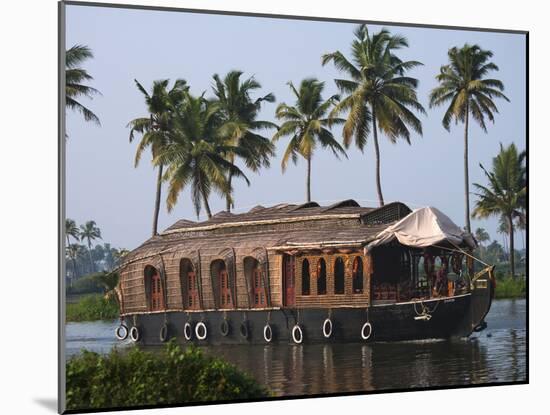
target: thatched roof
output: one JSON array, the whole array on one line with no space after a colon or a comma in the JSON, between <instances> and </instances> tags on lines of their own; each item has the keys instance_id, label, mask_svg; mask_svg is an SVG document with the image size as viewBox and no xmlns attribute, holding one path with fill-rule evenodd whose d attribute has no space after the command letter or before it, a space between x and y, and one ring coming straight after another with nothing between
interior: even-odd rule
<instances>
[{"instance_id":1,"label":"thatched roof","mask_svg":"<svg viewBox=\"0 0 550 415\"><path fill-rule=\"evenodd\" d=\"M309 202L301 205L291 204L280 204L270 207L256 206L246 213L236 214L220 211L209 220L198 222L180 220L155 237L151 238L126 256L123 265L137 260L163 253L178 251L191 251L210 246L222 244L229 248L250 247L263 247L267 249L305 249L315 247L346 246L362 246L371 240L383 229L411 212L406 205L396 202L377 208L362 207L353 200L347 200L324 207L315 202Z\"/></svg>"}]
</instances>

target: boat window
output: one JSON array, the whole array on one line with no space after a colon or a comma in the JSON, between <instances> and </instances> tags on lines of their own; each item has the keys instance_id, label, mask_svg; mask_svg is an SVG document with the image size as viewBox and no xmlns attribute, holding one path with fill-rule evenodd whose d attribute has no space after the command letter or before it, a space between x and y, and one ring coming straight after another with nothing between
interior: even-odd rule
<instances>
[{"instance_id":1,"label":"boat window","mask_svg":"<svg viewBox=\"0 0 550 415\"><path fill-rule=\"evenodd\" d=\"M363 294L363 262L361 257L355 257L353 264L352 271L352 286L354 294Z\"/></svg>"},{"instance_id":2,"label":"boat window","mask_svg":"<svg viewBox=\"0 0 550 415\"><path fill-rule=\"evenodd\" d=\"M251 303L252 307L261 308L267 306L267 295L264 276L265 277L263 269L261 265L257 259L252 257L246 257L244 260L244 264L245 276L249 282Z\"/></svg>"},{"instance_id":3,"label":"boat window","mask_svg":"<svg viewBox=\"0 0 550 415\"><path fill-rule=\"evenodd\" d=\"M265 289L263 281L263 273L259 265L253 271L253 276L252 280L253 291L254 307L266 307L266 298Z\"/></svg>"},{"instance_id":4,"label":"boat window","mask_svg":"<svg viewBox=\"0 0 550 415\"><path fill-rule=\"evenodd\" d=\"M310 272L309 261L305 258L302 263L302 295L309 295L310 293Z\"/></svg>"},{"instance_id":5,"label":"boat window","mask_svg":"<svg viewBox=\"0 0 550 415\"><path fill-rule=\"evenodd\" d=\"M214 292L217 292L218 298L217 297L219 308L223 309L234 308L233 289L233 283L230 279L230 275L226 266L226 262L220 259L212 262L211 267L211 272L213 279L214 287Z\"/></svg>"},{"instance_id":6,"label":"boat window","mask_svg":"<svg viewBox=\"0 0 550 415\"><path fill-rule=\"evenodd\" d=\"M198 277L195 272L192 262L188 258L180 259L180 282L182 293L183 307L186 309L200 309L199 296Z\"/></svg>"},{"instance_id":7,"label":"boat window","mask_svg":"<svg viewBox=\"0 0 550 415\"><path fill-rule=\"evenodd\" d=\"M144 268L144 276L146 292L147 293L149 310L152 311L158 311L164 309L164 297L163 290L160 273L155 267L149 265Z\"/></svg>"},{"instance_id":8,"label":"boat window","mask_svg":"<svg viewBox=\"0 0 550 415\"><path fill-rule=\"evenodd\" d=\"M326 265L325 260L321 258L318 263L317 268L317 294L320 295L324 295L328 292L327 291Z\"/></svg>"},{"instance_id":9,"label":"boat window","mask_svg":"<svg viewBox=\"0 0 550 415\"><path fill-rule=\"evenodd\" d=\"M341 257L337 257L335 262L334 269L334 294L344 294L345 290L345 277L344 262Z\"/></svg>"}]
</instances>

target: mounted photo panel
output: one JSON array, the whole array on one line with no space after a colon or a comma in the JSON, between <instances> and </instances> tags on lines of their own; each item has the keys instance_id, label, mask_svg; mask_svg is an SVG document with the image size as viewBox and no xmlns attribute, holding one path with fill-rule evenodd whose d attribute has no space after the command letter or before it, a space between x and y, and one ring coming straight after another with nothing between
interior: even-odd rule
<instances>
[{"instance_id":1,"label":"mounted photo panel","mask_svg":"<svg viewBox=\"0 0 550 415\"><path fill-rule=\"evenodd\" d=\"M312 397L528 383L526 302L528 298L527 203L527 75L528 33L513 30L450 27L318 17L241 13L66 1L59 3L59 99L61 171L60 288L60 360L59 411L66 413L259 401Z\"/></svg>"}]
</instances>

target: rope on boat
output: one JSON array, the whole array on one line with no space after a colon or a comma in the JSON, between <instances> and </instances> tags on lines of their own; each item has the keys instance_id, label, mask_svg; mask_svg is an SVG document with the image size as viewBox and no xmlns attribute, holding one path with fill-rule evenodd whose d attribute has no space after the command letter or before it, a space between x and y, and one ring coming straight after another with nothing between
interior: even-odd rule
<instances>
[{"instance_id":1,"label":"rope on boat","mask_svg":"<svg viewBox=\"0 0 550 415\"><path fill-rule=\"evenodd\" d=\"M418 320L429 321L436 310L440 302L440 300L437 301L432 309L431 309L421 300L418 302L413 302L413 308L416 314L415 320ZM420 313L417 308L417 304L420 304L421 308L421 309Z\"/></svg>"},{"instance_id":2,"label":"rope on boat","mask_svg":"<svg viewBox=\"0 0 550 415\"><path fill-rule=\"evenodd\" d=\"M447 248L442 246L434 245L435 247L452 252L459 252L468 257L484 265L486 267L472 276L468 275L470 282L471 289L473 289L473 283L482 276L487 273L489 274L489 277L492 281L494 278L492 272L495 266L486 263L480 259L472 255L466 251L450 241L449 241L456 249ZM469 270L468 273L469 275Z\"/></svg>"},{"instance_id":3,"label":"rope on boat","mask_svg":"<svg viewBox=\"0 0 550 415\"><path fill-rule=\"evenodd\" d=\"M491 267L491 265L486 263L480 259L472 255L457 245L450 241L449 242L457 249L453 249L437 245L433 245L434 247L452 252L459 252L473 259L486 266L487 267Z\"/></svg>"},{"instance_id":4,"label":"rope on boat","mask_svg":"<svg viewBox=\"0 0 550 415\"><path fill-rule=\"evenodd\" d=\"M490 278L492 279L492 270L494 269L494 265L490 265L461 248L455 244L449 241L456 249L453 249L442 246L434 245L434 247L444 250L452 252L458 252L484 265L486 267L478 272L471 278L469 278L471 287L473 290L473 283L482 276L488 273ZM438 306L440 302L439 299L431 310L420 298L417 302L413 300L413 307L416 315L415 320L429 321L432 317ZM417 307L417 304L420 304L420 313ZM439 295L439 290L436 294Z\"/></svg>"},{"instance_id":5,"label":"rope on boat","mask_svg":"<svg viewBox=\"0 0 550 415\"><path fill-rule=\"evenodd\" d=\"M418 299L415 301L413 297L413 308L415 312L416 316L414 318L415 320L428 321L430 320L438 307L438 306L441 301L439 298L436 302L432 309L427 306L422 299ZM420 313L417 308L417 304L420 304L421 308ZM441 287L436 294L439 295Z\"/></svg>"}]
</instances>

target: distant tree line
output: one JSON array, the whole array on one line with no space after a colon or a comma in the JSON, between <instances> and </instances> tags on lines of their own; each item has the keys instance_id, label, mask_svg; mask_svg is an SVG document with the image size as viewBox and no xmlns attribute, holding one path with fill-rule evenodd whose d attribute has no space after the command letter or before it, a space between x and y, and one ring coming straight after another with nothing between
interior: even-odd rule
<instances>
[{"instance_id":1,"label":"distant tree line","mask_svg":"<svg viewBox=\"0 0 550 415\"><path fill-rule=\"evenodd\" d=\"M67 277L70 283L83 276L89 274L102 271L111 271L119 264L121 260L128 252L125 248L113 248L110 243L97 244L93 245L94 241L101 238L101 232L99 228L93 220L89 221L82 225L78 226L74 220L68 218L65 222L66 248L66 267Z\"/></svg>"}]
</instances>

